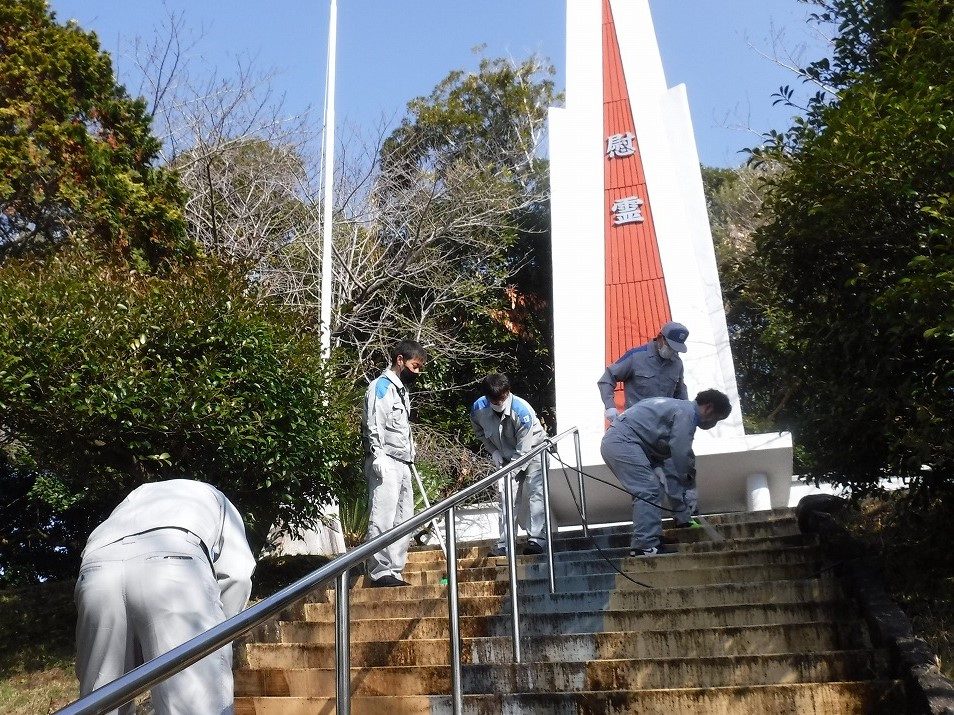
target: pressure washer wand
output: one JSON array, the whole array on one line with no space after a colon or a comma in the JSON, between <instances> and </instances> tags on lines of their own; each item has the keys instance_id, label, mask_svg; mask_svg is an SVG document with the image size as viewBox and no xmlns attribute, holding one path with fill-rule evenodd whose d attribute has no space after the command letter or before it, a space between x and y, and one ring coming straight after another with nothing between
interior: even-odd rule
<instances>
[{"instance_id":1,"label":"pressure washer wand","mask_svg":"<svg viewBox=\"0 0 954 715\"><path fill-rule=\"evenodd\" d=\"M429 509L431 506L421 478L415 464L410 465L424 502L425 509ZM436 519L429 523L437 537L446 561L447 555L447 547Z\"/></svg>"},{"instance_id":2,"label":"pressure washer wand","mask_svg":"<svg viewBox=\"0 0 954 715\"><path fill-rule=\"evenodd\" d=\"M718 532L705 518L699 515L693 515L692 519L701 526L709 538L715 542L722 542L726 538ZM666 479L664 471L661 467L655 467L653 471L659 481L662 488L662 494L666 494Z\"/></svg>"}]
</instances>

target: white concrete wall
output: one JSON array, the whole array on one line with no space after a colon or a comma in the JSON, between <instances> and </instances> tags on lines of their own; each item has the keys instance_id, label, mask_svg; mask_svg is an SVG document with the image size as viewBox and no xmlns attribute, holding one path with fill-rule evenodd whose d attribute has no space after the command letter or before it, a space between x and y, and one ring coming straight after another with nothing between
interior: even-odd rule
<instances>
[{"instance_id":1,"label":"white concrete wall","mask_svg":"<svg viewBox=\"0 0 954 715\"><path fill-rule=\"evenodd\" d=\"M735 407L733 416L712 430L715 437L737 436L743 433L739 400L726 327L720 287L685 87L667 88L648 3L642 0L616 0L613 4L622 61L630 96L636 132L639 142L672 317L689 328L688 352L682 357L686 370L686 382L691 397L701 389L716 388L726 393Z\"/></svg>"},{"instance_id":2,"label":"white concrete wall","mask_svg":"<svg viewBox=\"0 0 954 715\"><path fill-rule=\"evenodd\" d=\"M647 0L611 0L624 73L626 77L672 317L689 328L688 351L683 357L690 396L711 386L726 392L734 406L733 415L711 432L697 432L696 451L700 458L700 509L745 510L749 496L746 485L750 474L764 474L772 506L786 506L791 491L791 435L744 435L739 397L685 86L668 89ZM567 107L550 112L551 187L552 191L556 407L559 431L574 426L580 427L582 460L586 471L606 471L598 450L604 427L596 381L605 367L604 145L602 81L602 31L601 0L567 0ZM553 469L551 483L559 524L572 523L574 509L560 469ZM618 493L608 488L603 496L594 486L594 506L607 512L626 511Z\"/></svg>"},{"instance_id":3,"label":"white concrete wall","mask_svg":"<svg viewBox=\"0 0 954 715\"><path fill-rule=\"evenodd\" d=\"M582 434L581 447L589 459L599 459L599 442L603 433L603 412L596 383L605 367L605 331L603 175L602 36L600 3L587 0L567 3L567 25L574 30L567 33L567 103L564 109L550 109L550 125L552 240L554 291L555 386L558 409L558 430L579 425Z\"/></svg>"}]
</instances>

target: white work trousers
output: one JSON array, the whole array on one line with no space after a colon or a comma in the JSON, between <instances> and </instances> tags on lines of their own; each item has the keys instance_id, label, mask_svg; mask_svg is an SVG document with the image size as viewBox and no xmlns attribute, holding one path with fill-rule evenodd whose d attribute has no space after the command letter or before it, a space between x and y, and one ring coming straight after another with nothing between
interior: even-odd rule
<instances>
[{"instance_id":1,"label":"white work trousers","mask_svg":"<svg viewBox=\"0 0 954 715\"><path fill-rule=\"evenodd\" d=\"M368 483L370 507L367 540L372 539L413 517L414 513L414 500L411 469L410 465L385 455L382 459L384 469L380 478L375 472L372 466L373 458L368 458L365 463L366 475ZM372 555L368 562L368 576L375 580L387 575L400 578L406 562L411 535L407 535Z\"/></svg>"},{"instance_id":2,"label":"white work trousers","mask_svg":"<svg viewBox=\"0 0 954 715\"><path fill-rule=\"evenodd\" d=\"M539 457L530 461L516 484L514 491L514 516L519 526L525 529L528 535L528 542L534 542L542 546L546 543L545 507L543 489L543 468ZM507 542L506 496L504 478L514 478L514 472L498 480L500 508L498 548L504 547Z\"/></svg>"},{"instance_id":3,"label":"white work trousers","mask_svg":"<svg viewBox=\"0 0 954 715\"><path fill-rule=\"evenodd\" d=\"M199 537L177 529L162 529L130 537L96 550L84 558L75 589L75 600L78 612L76 669L82 696L116 679L133 668L170 650L225 620L218 585ZM230 715L234 712L233 697L232 650L229 644L152 688L152 702L157 715ZM113 713L134 715L135 703L128 703Z\"/></svg>"}]
</instances>

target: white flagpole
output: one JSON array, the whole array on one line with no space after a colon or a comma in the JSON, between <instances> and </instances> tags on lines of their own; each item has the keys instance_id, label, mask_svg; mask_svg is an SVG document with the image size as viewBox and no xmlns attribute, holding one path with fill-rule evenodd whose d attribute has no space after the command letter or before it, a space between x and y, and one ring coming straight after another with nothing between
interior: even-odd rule
<instances>
[{"instance_id":1,"label":"white flagpole","mask_svg":"<svg viewBox=\"0 0 954 715\"><path fill-rule=\"evenodd\" d=\"M332 224L333 207L334 128L335 116L334 107L335 97L337 0L330 0L329 33L327 56L327 73L325 89L325 110L323 140L324 154L324 164L323 177L324 187L322 265L320 299L321 343L322 353L325 358L330 356L332 301Z\"/></svg>"}]
</instances>

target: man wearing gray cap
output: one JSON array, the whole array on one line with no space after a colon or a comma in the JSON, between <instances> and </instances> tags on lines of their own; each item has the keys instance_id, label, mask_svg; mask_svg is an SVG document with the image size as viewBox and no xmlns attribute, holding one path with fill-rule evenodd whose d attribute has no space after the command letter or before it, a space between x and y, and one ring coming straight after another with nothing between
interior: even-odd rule
<instances>
[{"instance_id":1,"label":"man wearing gray cap","mask_svg":"<svg viewBox=\"0 0 954 715\"><path fill-rule=\"evenodd\" d=\"M605 417L612 423L619 414L613 398L617 383L622 382L626 409L645 399L657 397L688 399L688 394L684 379L684 368L679 354L687 351L686 341L690 333L684 324L672 321L663 325L656 337L647 343L629 350L613 364L607 367L597 383L605 409ZM696 506L696 498L694 478L680 478L668 463L663 467L666 477L665 491L672 503L676 524L679 528L691 526L691 515Z\"/></svg>"}]
</instances>

